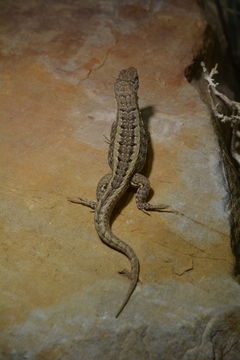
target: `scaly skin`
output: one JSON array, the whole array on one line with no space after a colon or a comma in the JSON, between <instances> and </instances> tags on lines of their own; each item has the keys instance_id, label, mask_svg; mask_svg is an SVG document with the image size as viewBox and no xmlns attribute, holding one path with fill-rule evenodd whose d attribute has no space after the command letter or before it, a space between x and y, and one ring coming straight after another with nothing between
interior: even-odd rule
<instances>
[{"instance_id":1,"label":"scaly skin","mask_svg":"<svg viewBox=\"0 0 240 360\"><path fill-rule=\"evenodd\" d=\"M117 120L112 124L108 160L112 173L104 176L100 181L97 187L97 201L90 201L81 198L77 200L69 200L72 202L81 204L90 207L95 210L95 215L94 219L96 231L103 242L112 248L124 254L129 259L131 266L131 273L125 272L131 280L130 286L127 294L119 310L115 316L118 317L128 302L137 284L139 276L139 262L135 253L132 248L113 234L110 227L110 219L115 206L129 187L132 186L137 188L136 202L139 209L145 212L149 210L165 211L166 205L152 205L146 202L150 189L150 185L147 178L138 173L143 167L146 160L148 141L148 135L144 128L140 113L137 94L138 86L138 74L135 68L131 67L120 72L114 87L117 104Z\"/></svg>"}]
</instances>

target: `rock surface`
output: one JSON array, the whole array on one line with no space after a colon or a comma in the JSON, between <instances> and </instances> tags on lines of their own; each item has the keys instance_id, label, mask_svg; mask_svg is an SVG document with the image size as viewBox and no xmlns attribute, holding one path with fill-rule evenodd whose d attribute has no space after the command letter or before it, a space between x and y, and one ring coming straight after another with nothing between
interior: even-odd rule
<instances>
[{"instance_id":1,"label":"rock surface","mask_svg":"<svg viewBox=\"0 0 240 360\"><path fill-rule=\"evenodd\" d=\"M233 259L230 248L228 222L226 208L226 192L217 143L208 113L197 92L185 79L184 71L200 47L206 25L194 0L136 1L61 1L7 0L0 3L1 133L1 196L0 211L1 231L0 294L1 312L0 359L26 359L57 360L100 359L103 353L105 359L185 359L240 359L239 339L240 287L232 277ZM116 212L112 230L135 249L141 264L140 282L128 305L117 321L114 316L128 288L128 280L118 275L118 271L129 265L125 257L103 245L98 238L93 225L93 214L86 208L68 203L66 198L79 196L94 199L96 185L101 176L110 171L107 165L107 145L102 135L108 136L112 122L117 114L112 85L119 71L129 66L136 66L140 77L140 105L151 135L151 146L147 172L154 192L151 202L169 204L183 215L153 213L149 217L136 209L134 198L128 195Z\"/></svg>"}]
</instances>

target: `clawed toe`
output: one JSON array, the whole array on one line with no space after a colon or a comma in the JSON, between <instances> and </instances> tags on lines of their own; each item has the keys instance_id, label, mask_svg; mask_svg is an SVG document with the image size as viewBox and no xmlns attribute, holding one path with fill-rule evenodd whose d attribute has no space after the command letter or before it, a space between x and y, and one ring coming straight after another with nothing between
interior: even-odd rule
<instances>
[{"instance_id":1,"label":"clawed toe","mask_svg":"<svg viewBox=\"0 0 240 360\"><path fill-rule=\"evenodd\" d=\"M124 270L117 272L120 274L126 277L130 280L132 280L132 276L131 272L130 272L126 269L122 269Z\"/></svg>"},{"instance_id":2,"label":"clawed toe","mask_svg":"<svg viewBox=\"0 0 240 360\"><path fill-rule=\"evenodd\" d=\"M76 199L68 198L67 198L68 201L74 203L81 204L85 201L81 198Z\"/></svg>"},{"instance_id":3,"label":"clawed toe","mask_svg":"<svg viewBox=\"0 0 240 360\"><path fill-rule=\"evenodd\" d=\"M96 202L94 201L89 200L81 198L75 199L68 198L67 200L72 203L79 204L89 207L93 210L95 210L96 206Z\"/></svg>"},{"instance_id":4,"label":"clawed toe","mask_svg":"<svg viewBox=\"0 0 240 360\"><path fill-rule=\"evenodd\" d=\"M149 216L150 216L149 212L145 209L144 208L140 208L140 210Z\"/></svg>"},{"instance_id":5,"label":"clawed toe","mask_svg":"<svg viewBox=\"0 0 240 360\"><path fill-rule=\"evenodd\" d=\"M148 210L161 212L172 213L177 213L177 211L173 209L170 209L172 208L168 205L162 204L158 205L152 205L148 208L150 209Z\"/></svg>"}]
</instances>

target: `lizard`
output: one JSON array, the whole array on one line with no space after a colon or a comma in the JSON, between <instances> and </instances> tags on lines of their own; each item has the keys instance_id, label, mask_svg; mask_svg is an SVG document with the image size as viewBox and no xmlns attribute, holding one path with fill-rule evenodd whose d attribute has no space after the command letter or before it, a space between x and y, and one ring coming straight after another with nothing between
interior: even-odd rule
<instances>
[{"instance_id":1,"label":"lizard","mask_svg":"<svg viewBox=\"0 0 240 360\"><path fill-rule=\"evenodd\" d=\"M116 205L127 190L131 186L137 189L136 194L136 204L139 209L147 213L151 210L159 211L172 212L165 209L169 206L163 205L152 205L146 201L151 189L149 181L145 176L139 173L145 165L147 153L149 133L145 129L139 108L137 95L139 84L139 80L137 71L133 66L120 71L119 75L114 85L114 89L117 106L117 116L111 128L108 157L109 166L112 172L104 176L98 183L96 193L97 201L88 200L83 198L73 199L68 199L70 202L84 205L94 210L94 221L96 230L103 243L125 255L129 259L131 266L131 272L124 270L120 273L128 276L131 281L128 292L117 313L116 318L119 316L127 304L138 283L140 267L138 258L133 249L127 244L112 233L110 223L112 212Z\"/></svg>"}]
</instances>

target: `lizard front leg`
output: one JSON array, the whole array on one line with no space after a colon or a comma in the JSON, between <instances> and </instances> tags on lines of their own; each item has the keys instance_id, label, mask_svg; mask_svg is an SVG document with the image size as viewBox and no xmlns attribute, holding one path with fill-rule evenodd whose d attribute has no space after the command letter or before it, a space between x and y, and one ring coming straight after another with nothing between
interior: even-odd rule
<instances>
[{"instance_id":1,"label":"lizard front leg","mask_svg":"<svg viewBox=\"0 0 240 360\"><path fill-rule=\"evenodd\" d=\"M175 212L172 210L166 210L169 206L164 204L154 205L151 204L147 202L147 199L149 195L151 188L149 180L143 175L141 174L136 173L133 177L131 181L131 185L136 188L137 188L136 199L136 204L138 208L139 209L148 214L147 210L148 211L170 212Z\"/></svg>"},{"instance_id":2,"label":"lizard front leg","mask_svg":"<svg viewBox=\"0 0 240 360\"><path fill-rule=\"evenodd\" d=\"M71 203L80 204L89 207L94 210L95 210L97 203L98 200L102 197L111 178L111 174L107 174L101 178L97 186L96 194L97 200L97 201L90 200L82 198L74 199L70 199L69 197L68 201L73 202Z\"/></svg>"}]
</instances>

